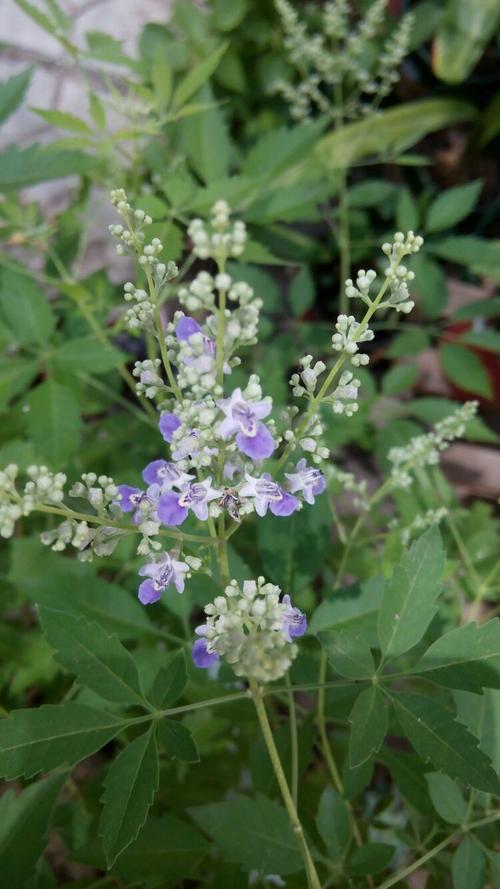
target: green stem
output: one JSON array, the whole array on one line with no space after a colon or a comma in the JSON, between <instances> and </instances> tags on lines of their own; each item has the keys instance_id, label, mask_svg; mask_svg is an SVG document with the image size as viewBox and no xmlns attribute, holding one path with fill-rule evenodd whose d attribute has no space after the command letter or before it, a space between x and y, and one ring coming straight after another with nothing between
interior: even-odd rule
<instances>
[{"instance_id":1,"label":"green stem","mask_svg":"<svg viewBox=\"0 0 500 889\"><path fill-rule=\"evenodd\" d=\"M281 762L265 707L261 690L255 681L250 680L250 686L262 733L274 771L287 811L293 832L296 838L304 863L309 889L321 889L321 885L296 808Z\"/></svg>"},{"instance_id":2,"label":"green stem","mask_svg":"<svg viewBox=\"0 0 500 889\"><path fill-rule=\"evenodd\" d=\"M161 357L170 387L177 400L182 404L183 398L182 393L175 378L170 362L167 351L157 291L155 286L150 268L145 265L145 273L148 285L150 298L153 305L153 319L158 340Z\"/></svg>"},{"instance_id":3,"label":"green stem","mask_svg":"<svg viewBox=\"0 0 500 889\"><path fill-rule=\"evenodd\" d=\"M300 441L322 401L347 359L347 354L342 353L332 367L325 380L317 393L311 400L307 411L295 435L295 440ZM354 341L356 342L366 329L371 318L376 311L390 283L389 277L386 277L375 298L368 307L359 325ZM276 472L280 470L287 460L295 446L293 441L287 445L282 454L275 467Z\"/></svg>"},{"instance_id":4,"label":"green stem","mask_svg":"<svg viewBox=\"0 0 500 889\"><path fill-rule=\"evenodd\" d=\"M102 526L115 528L134 533L140 533L136 526L126 524L106 517L102 518L100 516L78 512L68 508L53 507L42 504L35 504L35 511L62 516L69 519L88 522ZM162 529L157 534L169 537L182 541L189 541L211 545L215 542L209 538L201 535L191 534L171 530L167 531Z\"/></svg>"},{"instance_id":5,"label":"green stem","mask_svg":"<svg viewBox=\"0 0 500 889\"><path fill-rule=\"evenodd\" d=\"M230 568L228 554L227 542L225 532L225 518L223 513L219 516L218 525L218 538L217 536L218 549L219 563L222 581L225 588L229 584L231 579L230 574Z\"/></svg>"},{"instance_id":6,"label":"green stem","mask_svg":"<svg viewBox=\"0 0 500 889\"><path fill-rule=\"evenodd\" d=\"M294 803L297 808L298 802L298 786L299 764L297 715L293 689L288 672L286 678L286 682L288 689L288 703L290 726L291 760L291 790Z\"/></svg>"},{"instance_id":7,"label":"green stem","mask_svg":"<svg viewBox=\"0 0 500 889\"><path fill-rule=\"evenodd\" d=\"M447 837L419 858L406 868L400 871L394 876L389 878L377 887L377 889L388 889L400 882L410 875L445 848L452 842L459 838L462 834L480 827L484 825L500 819L500 813L496 812L477 821L464 826L462 830L456 831Z\"/></svg>"}]
</instances>

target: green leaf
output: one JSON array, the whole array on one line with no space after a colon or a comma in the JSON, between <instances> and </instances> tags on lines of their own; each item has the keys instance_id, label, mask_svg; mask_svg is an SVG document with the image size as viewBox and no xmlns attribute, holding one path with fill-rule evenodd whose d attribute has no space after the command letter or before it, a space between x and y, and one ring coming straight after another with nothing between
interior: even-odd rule
<instances>
[{"instance_id":1,"label":"green leaf","mask_svg":"<svg viewBox=\"0 0 500 889\"><path fill-rule=\"evenodd\" d=\"M254 869L267 873L278 873L284 876L297 872L303 868L303 862L285 810L281 806L258 793L254 799L241 796L222 802L205 805L189 810L190 814L197 824L210 836L214 839L216 845L226 857L228 861L239 864L247 871Z\"/></svg>"},{"instance_id":2,"label":"green leaf","mask_svg":"<svg viewBox=\"0 0 500 889\"><path fill-rule=\"evenodd\" d=\"M168 106L172 93L172 71L168 63L163 50L159 50L155 53L151 67L151 77L154 93L160 109L164 109Z\"/></svg>"},{"instance_id":3,"label":"green leaf","mask_svg":"<svg viewBox=\"0 0 500 889\"><path fill-rule=\"evenodd\" d=\"M173 101L173 107L177 109L184 105L205 83L216 69L220 60L230 44L224 42L208 55L204 60L193 67L183 78L174 90Z\"/></svg>"},{"instance_id":4,"label":"green leaf","mask_svg":"<svg viewBox=\"0 0 500 889\"><path fill-rule=\"evenodd\" d=\"M0 82L0 124L6 119L16 110L23 100L31 79L32 72L32 68L29 68L24 71L11 77L7 80Z\"/></svg>"},{"instance_id":5,"label":"green leaf","mask_svg":"<svg viewBox=\"0 0 500 889\"><path fill-rule=\"evenodd\" d=\"M119 754L110 767L103 783L105 790L101 800L104 804L99 826L99 835L102 837L108 868L112 867L117 858L136 838L145 821L158 787L159 779L158 753L156 744L155 727L151 726L149 730L128 744Z\"/></svg>"},{"instance_id":6,"label":"green leaf","mask_svg":"<svg viewBox=\"0 0 500 889\"><path fill-rule=\"evenodd\" d=\"M369 843L356 850L349 861L348 868L350 872L361 875L374 875L384 870L389 864L394 856L395 851L395 847L382 843Z\"/></svg>"},{"instance_id":7,"label":"green leaf","mask_svg":"<svg viewBox=\"0 0 500 889\"><path fill-rule=\"evenodd\" d=\"M16 342L22 345L36 345L40 347L45 347L55 328L55 318L46 295L31 279L10 270L3 272L0 293L0 310L1 316L14 335Z\"/></svg>"},{"instance_id":8,"label":"green leaf","mask_svg":"<svg viewBox=\"0 0 500 889\"><path fill-rule=\"evenodd\" d=\"M381 112L376 116L338 128L321 139L315 151L321 163L328 169L351 166L354 162L371 155L385 156L404 149L416 143L428 133L442 129L456 123L473 119L476 115L476 111L471 104L456 99L438 98L405 103Z\"/></svg>"},{"instance_id":9,"label":"green leaf","mask_svg":"<svg viewBox=\"0 0 500 889\"><path fill-rule=\"evenodd\" d=\"M446 775L438 772L426 774L431 799L435 809L442 819L451 824L458 824L465 823L467 816L467 804L459 787L453 780Z\"/></svg>"},{"instance_id":10,"label":"green leaf","mask_svg":"<svg viewBox=\"0 0 500 889\"><path fill-rule=\"evenodd\" d=\"M353 208L378 207L384 204L392 198L397 191L397 187L392 183L374 179L370 179L356 184L349 188L348 195L349 206Z\"/></svg>"},{"instance_id":11,"label":"green leaf","mask_svg":"<svg viewBox=\"0 0 500 889\"><path fill-rule=\"evenodd\" d=\"M492 390L490 378L487 370L480 358L469 348L453 343L444 343L439 350L440 362L444 372L451 382L468 392L474 393L488 398L492 398Z\"/></svg>"},{"instance_id":12,"label":"green leaf","mask_svg":"<svg viewBox=\"0 0 500 889\"><path fill-rule=\"evenodd\" d=\"M416 754L392 750L386 745L378 755L378 759L388 768L395 783L404 799L419 812L428 817L430 805L428 786L422 773L422 764L420 759Z\"/></svg>"},{"instance_id":13,"label":"green leaf","mask_svg":"<svg viewBox=\"0 0 500 889\"><path fill-rule=\"evenodd\" d=\"M109 633L116 633L123 639L132 639L145 634L151 637L162 635L149 618L144 607L124 587L107 582L96 574L95 564L83 563L73 559L66 559L46 548L41 549L38 537L34 539L20 538L12 542L12 558L9 580L18 585L31 602L57 610L63 610L76 616L95 621Z\"/></svg>"},{"instance_id":14,"label":"green leaf","mask_svg":"<svg viewBox=\"0 0 500 889\"><path fill-rule=\"evenodd\" d=\"M101 131L106 129L107 118L106 117L106 110L104 105L97 94L91 91L90 91L88 96L90 115L91 113L92 120L97 129Z\"/></svg>"},{"instance_id":15,"label":"green leaf","mask_svg":"<svg viewBox=\"0 0 500 889\"><path fill-rule=\"evenodd\" d=\"M266 179L273 179L288 168L308 157L319 136L326 126L324 120L307 126L298 126L291 128L270 129L261 136L246 154L241 170L242 175L261 178L264 174Z\"/></svg>"},{"instance_id":16,"label":"green leaf","mask_svg":"<svg viewBox=\"0 0 500 889\"><path fill-rule=\"evenodd\" d=\"M388 711L387 702L383 694L377 686L373 685L362 692L356 699L349 717L351 725L351 731L349 743L349 758L351 769L359 766L367 760L380 749L386 735L388 724Z\"/></svg>"},{"instance_id":17,"label":"green leaf","mask_svg":"<svg viewBox=\"0 0 500 889\"><path fill-rule=\"evenodd\" d=\"M375 674L375 665L371 651L365 637L359 629L351 629L329 630L318 633L319 639L330 663L334 670L342 676L353 679L369 679Z\"/></svg>"},{"instance_id":18,"label":"green leaf","mask_svg":"<svg viewBox=\"0 0 500 889\"><path fill-rule=\"evenodd\" d=\"M484 853L472 836L466 835L458 848L454 851L452 862L452 871L453 885L454 889L484 889L485 885L485 873L486 861Z\"/></svg>"},{"instance_id":19,"label":"green leaf","mask_svg":"<svg viewBox=\"0 0 500 889\"><path fill-rule=\"evenodd\" d=\"M416 329L407 329L396 335L392 341L387 351L388 358L406 358L410 356L418 354L426 349L432 344L429 336L425 331Z\"/></svg>"},{"instance_id":20,"label":"green leaf","mask_svg":"<svg viewBox=\"0 0 500 889\"><path fill-rule=\"evenodd\" d=\"M200 758L196 744L189 729L184 725L178 721L166 718L162 718L158 723L158 739L169 755L177 758L182 761L189 762L198 762Z\"/></svg>"},{"instance_id":21,"label":"green leaf","mask_svg":"<svg viewBox=\"0 0 500 889\"><path fill-rule=\"evenodd\" d=\"M406 551L400 563L395 566L392 577L386 582L378 618L378 631L381 648L384 657L395 656L402 654L410 649L420 641L437 610L437 602L441 589L440 580L444 571L445 555L439 531L435 525L413 543L410 549Z\"/></svg>"},{"instance_id":22,"label":"green leaf","mask_svg":"<svg viewBox=\"0 0 500 889\"><path fill-rule=\"evenodd\" d=\"M279 516L267 515L258 522L257 535L259 550L266 576L286 590L292 592L314 578L321 570L322 564L331 545L330 515L326 498L319 498L314 509L297 511L284 522Z\"/></svg>"},{"instance_id":23,"label":"green leaf","mask_svg":"<svg viewBox=\"0 0 500 889\"><path fill-rule=\"evenodd\" d=\"M377 643L376 622L377 613L380 606L383 590L383 579L375 577L359 586L353 587L346 591L337 591L333 597L323 600L313 614L309 628L312 633L334 628L338 631L346 629L360 630L375 648Z\"/></svg>"},{"instance_id":24,"label":"green leaf","mask_svg":"<svg viewBox=\"0 0 500 889\"><path fill-rule=\"evenodd\" d=\"M394 396L399 394L412 387L418 375L418 369L415 364L402 363L392 366L384 375L382 382L382 391L385 395Z\"/></svg>"},{"instance_id":25,"label":"green leaf","mask_svg":"<svg viewBox=\"0 0 500 889\"><path fill-rule=\"evenodd\" d=\"M52 110L34 107L29 109L46 122L55 127L81 135L92 135L92 129L85 121L70 113L57 110Z\"/></svg>"},{"instance_id":26,"label":"green leaf","mask_svg":"<svg viewBox=\"0 0 500 889\"><path fill-rule=\"evenodd\" d=\"M324 842L331 860L336 862L344 858L348 851L352 836L352 820L350 812L345 802L334 788L327 787L323 792L320 798L316 820L316 827Z\"/></svg>"},{"instance_id":27,"label":"green leaf","mask_svg":"<svg viewBox=\"0 0 500 889\"><path fill-rule=\"evenodd\" d=\"M231 144L226 119L219 107L212 107L202 113L191 116L184 121L182 131L184 149L194 169L207 185L215 180L229 176L229 163L231 151ZM207 83L200 92L200 98L205 102L213 102L214 96L211 85Z\"/></svg>"},{"instance_id":28,"label":"green leaf","mask_svg":"<svg viewBox=\"0 0 500 889\"><path fill-rule=\"evenodd\" d=\"M491 688L500 689L500 619L496 618L482 625L470 623L452 630L435 641L427 650L418 662L409 672L446 687L481 693L483 688Z\"/></svg>"},{"instance_id":29,"label":"green leaf","mask_svg":"<svg viewBox=\"0 0 500 889\"><path fill-rule=\"evenodd\" d=\"M78 678L80 682L107 700L124 705L145 705L139 679L139 675L133 657L116 636L110 636L95 622L90 623L84 618L78 618L66 612L42 608L40 614L42 627L48 642L56 652L55 659Z\"/></svg>"},{"instance_id":30,"label":"green leaf","mask_svg":"<svg viewBox=\"0 0 500 889\"><path fill-rule=\"evenodd\" d=\"M418 208L410 192L407 188L401 188L399 192L396 209L396 226L398 230L406 231L419 229L420 216Z\"/></svg>"},{"instance_id":31,"label":"green leaf","mask_svg":"<svg viewBox=\"0 0 500 889\"><path fill-rule=\"evenodd\" d=\"M49 827L53 808L67 776L60 773L32 784L16 796L11 789L0 797L0 870L5 886L16 887L24 887L29 878L33 875L36 865L45 848L47 831Z\"/></svg>"},{"instance_id":32,"label":"green leaf","mask_svg":"<svg viewBox=\"0 0 500 889\"><path fill-rule=\"evenodd\" d=\"M247 0L233 0L230 5L224 0L215 0L213 13L215 22L218 29L222 31L229 31L234 29L240 24L248 10L248 5Z\"/></svg>"},{"instance_id":33,"label":"green leaf","mask_svg":"<svg viewBox=\"0 0 500 889\"><path fill-rule=\"evenodd\" d=\"M187 671L185 654L182 648L171 660L168 666L162 668L159 672L156 678L150 695L151 703L158 709L163 709L168 707L181 697L187 682Z\"/></svg>"},{"instance_id":34,"label":"green leaf","mask_svg":"<svg viewBox=\"0 0 500 889\"><path fill-rule=\"evenodd\" d=\"M50 359L57 371L76 373L80 372L103 373L117 367L125 362L126 358L123 353L108 343L103 343L94 336L90 335L67 340L59 346L51 354Z\"/></svg>"},{"instance_id":35,"label":"green leaf","mask_svg":"<svg viewBox=\"0 0 500 889\"><path fill-rule=\"evenodd\" d=\"M5 192L17 190L40 182L67 177L76 174L84 174L95 168L98 162L97 158L83 153L79 151L59 150L53 147L41 147L37 143L20 149L16 146L10 146L0 154L0 190Z\"/></svg>"},{"instance_id":36,"label":"green leaf","mask_svg":"<svg viewBox=\"0 0 500 889\"><path fill-rule=\"evenodd\" d=\"M110 35L109 33L101 31L89 31L85 33L88 50L88 55L92 58L118 65L125 65L129 67L134 67L134 62L123 51L121 42Z\"/></svg>"},{"instance_id":37,"label":"green leaf","mask_svg":"<svg viewBox=\"0 0 500 889\"><path fill-rule=\"evenodd\" d=\"M497 0L483 0L479 3L470 4L467 0L448 0L433 46L432 61L433 70L436 76L447 83L454 84L464 82L480 58L486 46L498 27L500 16Z\"/></svg>"},{"instance_id":38,"label":"green leaf","mask_svg":"<svg viewBox=\"0 0 500 889\"><path fill-rule=\"evenodd\" d=\"M167 814L160 817L150 816L147 821L147 827L139 833L138 838L125 849L113 866L112 874L122 876L126 885L135 884L145 887L163 885L168 886L188 880L209 847L207 840L192 825ZM90 844L82 850L73 854L72 858L104 871L106 865L105 858L98 838L94 837Z\"/></svg>"},{"instance_id":39,"label":"green leaf","mask_svg":"<svg viewBox=\"0 0 500 889\"><path fill-rule=\"evenodd\" d=\"M0 359L0 410L4 410L15 396L23 392L28 388L39 372L39 366L37 361L29 360L10 356L5 360Z\"/></svg>"},{"instance_id":40,"label":"green leaf","mask_svg":"<svg viewBox=\"0 0 500 889\"><path fill-rule=\"evenodd\" d=\"M412 283L412 291L416 292L418 305L428 318L436 318L440 316L446 305L448 297L448 287L445 275L440 265L433 259L424 253L416 255L412 260L411 268L415 275L415 279Z\"/></svg>"},{"instance_id":41,"label":"green leaf","mask_svg":"<svg viewBox=\"0 0 500 889\"><path fill-rule=\"evenodd\" d=\"M395 699L396 712L402 728L416 751L424 761L432 763L434 768L467 785L489 793L500 794L500 784L488 758L478 747L477 739L460 723L456 721L453 715L436 701L426 697L406 693L400 694Z\"/></svg>"},{"instance_id":42,"label":"green leaf","mask_svg":"<svg viewBox=\"0 0 500 889\"><path fill-rule=\"evenodd\" d=\"M11 717L0 720L0 774L8 780L23 776L29 778L42 771L47 772L59 766L72 766L99 750L129 724L126 720L106 712L72 702L66 702L61 705L44 705L38 708L13 711Z\"/></svg>"},{"instance_id":43,"label":"green leaf","mask_svg":"<svg viewBox=\"0 0 500 889\"><path fill-rule=\"evenodd\" d=\"M78 448L82 426L80 415L80 406L77 398L71 390L50 378L35 388L27 400L29 408L25 418L28 432L34 443L37 453L44 457L49 466L59 469Z\"/></svg>"},{"instance_id":44,"label":"green leaf","mask_svg":"<svg viewBox=\"0 0 500 889\"><path fill-rule=\"evenodd\" d=\"M289 300L293 315L299 317L309 310L314 303L315 299L315 286L314 281L308 268L303 266L294 277L289 292Z\"/></svg>"},{"instance_id":45,"label":"green leaf","mask_svg":"<svg viewBox=\"0 0 500 889\"><path fill-rule=\"evenodd\" d=\"M484 239L470 235L450 237L438 242L429 243L428 247L434 254L452 262L468 267L479 276L487 276L493 278L496 282L500 282L500 246L497 242Z\"/></svg>"},{"instance_id":46,"label":"green leaf","mask_svg":"<svg viewBox=\"0 0 500 889\"><path fill-rule=\"evenodd\" d=\"M425 227L426 232L434 232L449 228L468 216L476 204L483 185L482 179L464 185L448 189L437 196L430 206L427 212Z\"/></svg>"}]
</instances>

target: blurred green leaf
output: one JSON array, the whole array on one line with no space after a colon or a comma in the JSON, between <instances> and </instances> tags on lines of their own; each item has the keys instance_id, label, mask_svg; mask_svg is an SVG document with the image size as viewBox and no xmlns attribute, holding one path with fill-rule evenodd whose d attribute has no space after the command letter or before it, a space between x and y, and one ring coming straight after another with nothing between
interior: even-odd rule
<instances>
[{"instance_id":1,"label":"blurred green leaf","mask_svg":"<svg viewBox=\"0 0 500 889\"><path fill-rule=\"evenodd\" d=\"M382 843L367 843L354 852L348 863L348 869L353 873L363 875L374 875L382 871L388 866L395 854L395 847Z\"/></svg>"},{"instance_id":2,"label":"blurred green leaf","mask_svg":"<svg viewBox=\"0 0 500 889\"><path fill-rule=\"evenodd\" d=\"M92 130L86 122L80 118L68 112L32 107L30 110L43 120L55 127L79 134L86 135L92 135Z\"/></svg>"},{"instance_id":3,"label":"blurred green leaf","mask_svg":"<svg viewBox=\"0 0 500 889\"><path fill-rule=\"evenodd\" d=\"M432 58L434 73L443 81L453 84L461 83L466 79L480 58L487 44L497 30L500 20L500 11L497 0L482 0L478 3L471 4L468 0L448 0L434 43Z\"/></svg>"},{"instance_id":4,"label":"blurred green leaf","mask_svg":"<svg viewBox=\"0 0 500 889\"><path fill-rule=\"evenodd\" d=\"M187 682L187 676L186 659L184 650L181 650L173 656L167 666L162 668L159 672L155 680L151 693L151 703L158 709L162 709L168 707L181 697Z\"/></svg>"},{"instance_id":5,"label":"blurred green leaf","mask_svg":"<svg viewBox=\"0 0 500 889\"><path fill-rule=\"evenodd\" d=\"M452 864L453 889L484 889L485 883L485 873L486 861L485 856L481 848L475 841L472 835L466 835L453 855Z\"/></svg>"},{"instance_id":6,"label":"blurred green leaf","mask_svg":"<svg viewBox=\"0 0 500 889\"><path fill-rule=\"evenodd\" d=\"M400 363L395 365L384 374L382 381L382 391L385 395L394 396L399 394L411 388L415 382L418 375L418 368L413 364Z\"/></svg>"},{"instance_id":7,"label":"blurred green leaf","mask_svg":"<svg viewBox=\"0 0 500 889\"><path fill-rule=\"evenodd\" d=\"M27 399L29 409L26 415L26 425L38 454L44 458L50 466L58 470L64 465L67 458L77 450L82 427L79 402L72 390L48 377L47 380L35 388Z\"/></svg>"},{"instance_id":8,"label":"blurred green leaf","mask_svg":"<svg viewBox=\"0 0 500 889\"><path fill-rule=\"evenodd\" d=\"M2 276L0 291L0 314L19 344L26 345L36 344L40 347L45 347L55 328L56 320L46 295L33 280L10 270L6 270Z\"/></svg>"},{"instance_id":9,"label":"blurred green leaf","mask_svg":"<svg viewBox=\"0 0 500 889\"><path fill-rule=\"evenodd\" d=\"M449 189L439 194L428 208L425 223L425 232L436 232L453 226L470 214L476 204L483 185L482 179L464 185Z\"/></svg>"},{"instance_id":10,"label":"blurred green leaf","mask_svg":"<svg viewBox=\"0 0 500 889\"><path fill-rule=\"evenodd\" d=\"M79 175L87 173L97 165L97 159L78 151L69 151L58 150L54 147L40 147L37 143L26 148L10 147L0 154L0 190L7 192L45 181L67 177L75 174Z\"/></svg>"},{"instance_id":11,"label":"blurred green leaf","mask_svg":"<svg viewBox=\"0 0 500 889\"><path fill-rule=\"evenodd\" d=\"M33 876L36 865L46 845L46 835L50 825L52 810L67 776L59 773L30 785L16 796L13 790L9 790L0 797L0 868L5 885L9 885L12 889L25 886L29 878Z\"/></svg>"},{"instance_id":12,"label":"blurred green leaf","mask_svg":"<svg viewBox=\"0 0 500 889\"><path fill-rule=\"evenodd\" d=\"M345 802L334 788L326 787L320 798L316 820L316 825L331 858L335 862L344 857L347 853L352 837L352 821L350 812Z\"/></svg>"},{"instance_id":13,"label":"blurred green leaf","mask_svg":"<svg viewBox=\"0 0 500 889\"><path fill-rule=\"evenodd\" d=\"M225 42L221 44L204 59L196 65L186 74L175 88L173 96L173 106L176 110L181 107L205 84L217 67L221 58L228 48L229 43Z\"/></svg>"},{"instance_id":14,"label":"blurred green leaf","mask_svg":"<svg viewBox=\"0 0 500 889\"><path fill-rule=\"evenodd\" d=\"M467 804L464 798L461 790L457 783L447 776L438 772L428 773L425 776L428 783L431 799L435 809L443 820L451 824L461 824L465 822L467 818Z\"/></svg>"},{"instance_id":15,"label":"blurred green leaf","mask_svg":"<svg viewBox=\"0 0 500 889\"><path fill-rule=\"evenodd\" d=\"M291 284L288 295L291 308L294 316L299 317L309 310L315 302L315 283L310 271L307 267L302 267L294 277Z\"/></svg>"},{"instance_id":16,"label":"blurred green leaf","mask_svg":"<svg viewBox=\"0 0 500 889\"><path fill-rule=\"evenodd\" d=\"M11 77L7 80L0 82L0 123L12 115L22 102L31 80L32 72L31 67L24 71Z\"/></svg>"},{"instance_id":17,"label":"blurred green leaf","mask_svg":"<svg viewBox=\"0 0 500 889\"><path fill-rule=\"evenodd\" d=\"M455 343L445 343L440 346L439 353L440 363L445 374L452 383L465 390L488 398L492 398L492 389L488 371L478 356L470 349Z\"/></svg>"},{"instance_id":18,"label":"blurred green leaf","mask_svg":"<svg viewBox=\"0 0 500 889\"><path fill-rule=\"evenodd\" d=\"M417 295L417 304L427 318L439 318L446 306L448 298L448 284L444 273L440 265L426 253L422 253L412 258L411 268L415 275L415 279L412 283L412 289Z\"/></svg>"}]
</instances>

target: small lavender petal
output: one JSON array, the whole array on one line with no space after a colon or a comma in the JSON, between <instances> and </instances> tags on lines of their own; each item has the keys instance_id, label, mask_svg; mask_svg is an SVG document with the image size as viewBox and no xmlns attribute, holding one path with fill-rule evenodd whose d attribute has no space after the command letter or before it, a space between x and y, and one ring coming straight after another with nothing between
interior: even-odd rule
<instances>
[{"instance_id":1,"label":"small lavender petal","mask_svg":"<svg viewBox=\"0 0 500 889\"><path fill-rule=\"evenodd\" d=\"M218 653L210 653L207 649L207 642L203 637L195 641L192 651L192 660L197 667L207 669L220 660Z\"/></svg>"},{"instance_id":2,"label":"small lavender petal","mask_svg":"<svg viewBox=\"0 0 500 889\"><path fill-rule=\"evenodd\" d=\"M161 596L161 591L157 590L154 585L153 580L149 579L142 582L139 587L138 596L140 602L144 605L149 605L159 600Z\"/></svg>"},{"instance_id":3,"label":"small lavender petal","mask_svg":"<svg viewBox=\"0 0 500 889\"><path fill-rule=\"evenodd\" d=\"M286 517L294 513L297 508L298 504L297 498L291 494L283 491L283 498L279 501L270 503L270 511L276 516Z\"/></svg>"},{"instance_id":4,"label":"small lavender petal","mask_svg":"<svg viewBox=\"0 0 500 889\"><path fill-rule=\"evenodd\" d=\"M124 484L118 486L118 489L120 496L118 503L123 513L131 512L137 509L137 501L135 504L131 498L135 495L139 495L143 493L141 489Z\"/></svg>"},{"instance_id":5,"label":"small lavender petal","mask_svg":"<svg viewBox=\"0 0 500 889\"><path fill-rule=\"evenodd\" d=\"M293 606L289 595L285 595L283 598L283 603L286 607L286 611L284 617L284 627L290 638L299 637L304 635L307 629L307 616L297 608Z\"/></svg>"},{"instance_id":6,"label":"small lavender petal","mask_svg":"<svg viewBox=\"0 0 500 889\"><path fill-rule=\"evenodd\" d=\"M184 315L179 321L176 327L175 332L177 339L180 341L188 340L194 334L201 332L201 327L195 319Z\"/></svg>"},{"instance_id":7,"label":"small lavender petal","mask_svg":"<svg viewBox=\"0 0 500 889\"><path fill-rule=\"evenodd\" d=\"M256 436L248 436L241 432L236 437L236 442L240 451L254 460L263 460L269 457L273 452L275 448L275 443L270 432L263 423L259 423Z\"/></svg>"},{"instance_id":8,"label":"small lavender petal","mask_svg":"<svg viewBox=\"0 0 500 889\"><path fill-rule=\"evenodd\" d=\"M167 461L159 459L151 462L145 467L142 473L142 476L145 482L149 485L153 484L157 484L161 482L161 480L158 474L159 470L167 466Z\"/></svg>"},{"instance_id":9,"label":"small lavender petal","mask_svg":"<svg viewBox=\"0 0 500 889\"><path fill-rule=\"evenodd\" d=\"M172 413L165 412L160 415L159 428L163 438L166 442L170 443L172 440L174 432L178 429L181 424L181 422L177 416Z\"/></svg>"},{"instance_id":10,"label":"small lavender petal","mask_svg":"<svg viewBox=\"0 0 500 889\"><path fill-rule=\"evenodd\" d=\"M158 517L165 525L174 526L182 524L185 520L188 514L188 509L179 504L179 495L174 493L166 493L160 497L157 510Z\"/></svg>"}]
</instances>

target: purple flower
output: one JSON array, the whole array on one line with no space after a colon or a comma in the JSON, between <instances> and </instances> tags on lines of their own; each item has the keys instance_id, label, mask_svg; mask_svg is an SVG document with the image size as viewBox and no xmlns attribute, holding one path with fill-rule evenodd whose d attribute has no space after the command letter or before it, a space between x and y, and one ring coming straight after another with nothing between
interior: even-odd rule
<instances>
[{"instance_id":1,"label":"purple flower","mask_svg":"<svg viewBox=\"0 0 500 889\"><path fill-rule=\"evenodd\" d=\"M220 401L219 405L225 416L219 427L219 434L225 440L236 436L236 442L240 451L255 460L263 460L270 456L275 448L275 444L271 434L265 425L260 421L270 413L272 406L272 400L268 397L256 402L251 402L245 399L240 388L236 388L229 398Z\"/></svg>"},{"instance_id":2,"label":"purple flower","mask_svg":"<svg viewBox=\"0 0 500 889\"><path fill-rule=\"evenodd\" d=\"M194 512L198 519L205 521L208 517L208 506L209 502L220 497L221 492L212 488L210 477L200 482L190 483L183 485L181 492L169 492L161 496L158 505L158 517L165 525L172 526L182 524L186 518L190 509Z\"/></svg>"},{"instance_id":3,"label":"purple flower","mask_svg":"<svg viewBox=\"0 0 500 889\"><path fill-rule=\"evenodd\" d=\"M140 524L146 517L146 512L140 507L146 502L151 510L156 506L161 491L157 485L152 485L148 487L147 491L126 485L119 485L118 488L120 498L117 502L121 510L125 513L134 512L133 520L135 524Z\"/></svg>"},{"instance_id":4,"label":"purple flower","mask_svg":"<svg viewBox=\"0 0 500 889\"><path fill-rule=\"evenodd\" d=\"M172 559L168 553L164 552L159 560L145 565L139 571L139 575L148 577L148 579L142 582L139 587L138 596L142 604L146 605L151 604L159 600L163 591L171 584L173 583L179 593L183 592L185 584L184 575L189 571L189 567L186 563Z\"/></svg>"},{"instance_id":5,"label":"purple flower","mask_svg":"<svg viewBox=\"0 0 500 889\"><path fill-rule=\"evenodd\" d=\"M219 661L220 657L216 652L209 652L207 646L207 641L203 637L195 641L192 651L192 659L196 667L207 669Z\"/></svg>"},{"instance_id":6,"label":"purple flower","mask_svg":"<svg viewBox=\"0 0 500 889\"><path fill-rule=\"evenodd\" d=\"M270 476L267 472L260 478L251 477L247 472L246 477L246 481L239 490L240 497L250 497L254 499L255 510L260 517L264 516L269 508L274 515L279 516L289 516L298 508L298 499L291 494L285 491L281 485L272 481Z\"/></svg>"},{"instance_id":7,"label":"purple flower","mask_svg":"<svg viewBox=\"0 0 500 889\"><path fill-rule=\"evenodd\" d=\"M184 315L177 324L175 331L176 338L180 341L185 341L195 334L201 332L201 327L195 319Z\"/></svg>"},{"instance_id":8,"label":"purple flower","mask_svg":"<svg viewBox=\"0 0 500 889\"><path fill-rule=\"evenodd\" d=\"M174 432L178 429L181 424L181 422L177 416L174 413L162 412L159 423L159 428L163 438L166 442L171 443Z\"/></svg>"},{"instance_id":9,"label":"purple flower","mask_svg":"<svg viewBox=\"0 0 500 889\"><path fill-rule=\"evenodd\" d=\"M290 483L290 489L292 493L302 492L306 502L311 505L315 503L315 496L323 493L326 487L325 478L321 471L315 468L307 466L306 461L303 457L296 465L296 471L293 473L285 474Z\"/></svg>"},{"instance_id":10,"label":"purple flower","mask_svg":"<svg viewBox=\"0 0 500 889\"><path fill-rule=\"evenodd\" d=\"M146 483L151 485L156 484L160 486L163 492L170 490L173 487L181 487L195 477L194 476L183 472L176 467L174 463L160 459L151 462L146 466L142 473L143 478Z\"/></svg>"},{"instance_id":11,"label":"purple flower","mask_svg":"<svg viewBox=\"0 0 500 889\"><path fill-rule=\"evenodd\" d=\"M294 637L300 637L307 631L307 616L297 608L292 606L290 596L288 595L284 595L282 602L286 607L283 626L284 630L288 633L290 640Z\"/></svg>"}]
</instances>

